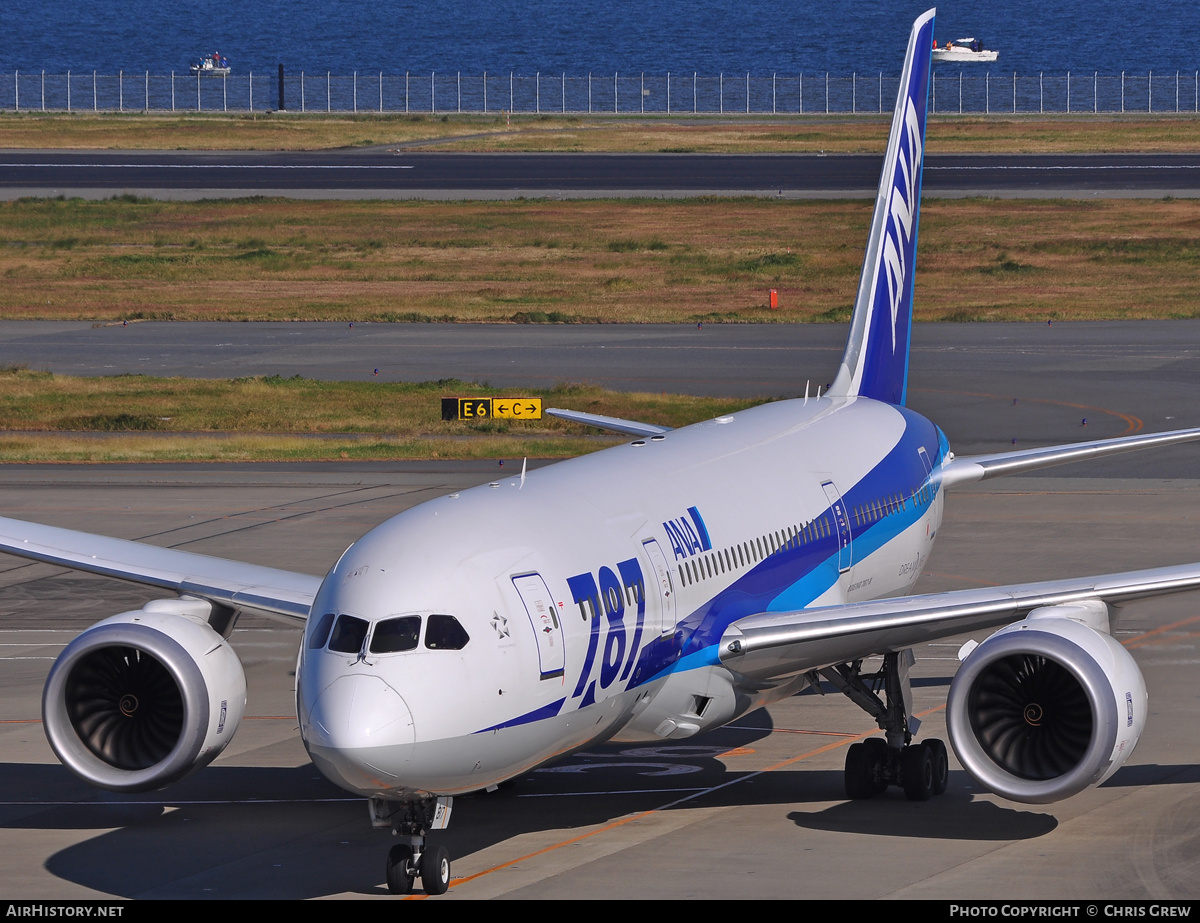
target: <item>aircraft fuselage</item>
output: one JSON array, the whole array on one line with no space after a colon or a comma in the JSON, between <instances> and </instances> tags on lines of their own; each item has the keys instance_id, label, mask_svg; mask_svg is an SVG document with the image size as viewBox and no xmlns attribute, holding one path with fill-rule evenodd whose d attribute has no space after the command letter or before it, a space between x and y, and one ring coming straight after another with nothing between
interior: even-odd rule
<instances>
[{"instance_id":1,"label":"aircraft fuselage","mask_svg":"<svg viewBox=\"0 0 1200 923\"><path fill-rule=\"evenodd\" d=\"M380 525L350 547L327 576L314 603L296 674L301 732L314 761L334 782L358 793L398 799L416 793L454 794L488 787L598 741L681 739L727 722L803 687L803 675L750 690L716 660L716 645L728 624L749 614L852 602L907 593L921 573L941 519L941 495L935 476L947 447L936 426L911 411L859 397L776 402L621 446L421 504Z\"/></svg>"}]
</instances>

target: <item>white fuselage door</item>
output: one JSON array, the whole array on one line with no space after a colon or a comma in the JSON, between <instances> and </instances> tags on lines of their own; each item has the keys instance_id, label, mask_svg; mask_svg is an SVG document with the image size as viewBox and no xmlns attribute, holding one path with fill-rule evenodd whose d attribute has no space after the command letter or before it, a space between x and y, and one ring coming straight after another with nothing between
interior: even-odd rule
<instances>
[{"instance_id":1,"label":"white fuselage door","mask_svg":"<svg viewBox=\"0 0 1200 923\"><path fill-rule=\"evenodd\" d=\"M565 648L562 628L555 606L555 602L540 574L529 573L512 577L513 583L525 607L537 641L541 679L548 679L563 676L565 667Z\"/></svg>"},{"instance_id":2,"label":"white fuselage door","mask_svg":"<svg viewBox=\"0 0 1200 923\"><path fill-rule=\"evenodd\" d=\"M852 561L852 539L846 507L836 487L832 481L824 481L822 486L830 506L839 549L839 572L845 572L850 568Z\"/></svg>"},{"instance_id":3,"label":"white fuselage door","mask_svg":"<svg viewBox=\"0 0 1200 923\"><path fill-rule=\"evenodd\" d=\"M674 631L676 624L676 607L675 594L669 566L658 542L652 538L642 543L652 568L659 591L660 609L660 634L665 635Z\"/></svg>"}]
</instances>

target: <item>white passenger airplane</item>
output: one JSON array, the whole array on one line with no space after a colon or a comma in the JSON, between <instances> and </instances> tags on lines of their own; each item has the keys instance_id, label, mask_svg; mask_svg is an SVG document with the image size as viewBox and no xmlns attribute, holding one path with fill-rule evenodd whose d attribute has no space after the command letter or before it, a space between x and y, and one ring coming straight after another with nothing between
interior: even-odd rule
<instances>
[{"instance_id":1,"label":"white passenger airplane","mask_svg":"<svg viewBox=\"0 0 1200 923\"><path fill-rule=\"evenodd\" d=\"M425 503L384 523L347 548L325 579L14 520L0 520L0 550L175 591L179 595L99 622L66 647L47 678L43 702L44 728L57 757L83 779L114 791L159 789L210 762L230 742L244 710L243 668L227 641L238 613L259 613L307 623L297 669L297 706L303 740L316 766L339 786L368 798L373 822L398 834L386 864L390 890L443 893L450 884L450 857L429 833L446 825L454 795L492 787L597 742L688 738L821 681L831 683L874 717L885 736L849 747L844 776L849 797L868 797L894 783L918 801L945 790L948 751L940 741L915 742L908 675L912 645L994 626L1000 629L964 654L947 703L950 738L961 764L982 786L1013 800L1038 803L1059 800L1105 780L1129 757L1146 720L1147 690L1133 658L1110 636L1110 614L1128 600L1200 588L1200 565L910 597L941 523L945 491L961 484L1104 454L1200 439L1198 429L956 459L938 427L904 407L933 20L931 9L912 28L847 347L836 380L826 394L769 404L678 430L566 411L558 415L637 436L625 445ZM883 666L868 675L862 663L877 654Z\"/></svg>"}]
</instances>

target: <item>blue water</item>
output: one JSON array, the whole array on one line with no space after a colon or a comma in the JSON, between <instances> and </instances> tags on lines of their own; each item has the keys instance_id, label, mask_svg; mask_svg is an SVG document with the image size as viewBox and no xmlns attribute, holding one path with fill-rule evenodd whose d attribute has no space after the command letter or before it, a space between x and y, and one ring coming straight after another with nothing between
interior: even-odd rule
<instances>
[{"instance_id":1,"label":"blue water","mask_svg":"<svg viewBox=\"0 0 1200 923\"><path fill-rule=\"evenodd\" d=\"M280 62L291 72L451 72L609 74L620 72L727 74L898 73L910 22L926 3L873 0L833 3L692 0L579 0L551 3L493 0L349 2L345 0L203 0L169 3L158 0L104 0L88 3L41 0L2 0L0 7L0 71L181 73L204 52L221 51L238 74L274 72ZM1107 0L960 0L942 7L936 32L939 42L971 34L1002 53L992 73L1171 73L1199 68L1200 4L1193 0L1159 0L1145 4Z\"/></svg>"}]
</instances>

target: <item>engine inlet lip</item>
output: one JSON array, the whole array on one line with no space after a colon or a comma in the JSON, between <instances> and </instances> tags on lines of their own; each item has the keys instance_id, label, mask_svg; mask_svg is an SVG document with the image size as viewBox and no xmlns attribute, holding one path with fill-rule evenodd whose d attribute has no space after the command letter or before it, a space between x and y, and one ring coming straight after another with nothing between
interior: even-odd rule
<instances>
[{"instance_id":1,"label":"engine inlet lip","mask_svg":"<svg viewBox=\"0 0 1200 923\"><path fill-rule=\"evenodd\" d=\"M1032 628L1012 631L987 639L965 662L953 679L948 697L947 728L955 754L965 769L977 780L998 795L1023 803L1041 804L1054 802L1078 793L1094 783L1105 769L1116 742L1119 724L1110 681L1089 653L1073 641L1052 632ZM1079 763L1070 771L1053 779L1041 780L1023 779L996 765L976 738L967 705L975 681L995 662L1007 657L1024 654L1046 657L1068 670L1083 689L1092 710L1093 736Z\"/></svg>"},{"instance_id":2,"label":"engine inlet lip","mask_svg":"<svg viewBox=\"0 0 1200 923\"><path fill-rule=\"evenodd\" d=\"M57 659L47 678L42 700L43 728L51 747L61 762L93 785L112 791L135 792L159 788L187 774L193 767L202 747L209 718L209 698L203 675L183 646L166 634L148 625L121 622L94 626L72 641ZM170 674L180 690L184 709L181 734L173 747L162 760L150 767L132 771L114 766L99 758L79 738L72 724L65 700L65 693L74 666L94 650L120 646L136 648L157 659Z\"/></svg>"}]
</instances>

